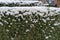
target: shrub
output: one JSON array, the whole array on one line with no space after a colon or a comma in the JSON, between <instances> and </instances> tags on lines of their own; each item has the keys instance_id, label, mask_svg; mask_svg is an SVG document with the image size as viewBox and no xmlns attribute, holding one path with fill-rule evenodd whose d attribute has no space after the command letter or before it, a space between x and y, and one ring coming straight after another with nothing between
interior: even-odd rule
<instances>
[{"instance_id":1,"label":"shrub","mask_svg":"<svg viewBox=\"0 0 60 40\"><path fill-rule=\"evenodd\" d=\"M45 12L44 15L42 16L39 14L38 13L42 13L40 11L38 11L34 13L32 11L31 14L29 14L29 11L25 10L24 12L21 12L20 10L18 14L11 15L11 13L7 15L7 11L3 12L3 14L0 14L0 40L60 40L60 23L59 22L60 22L60 15L53 15L53 16L50 16L48 15L46 16ZM47 13L50 14L50 11ZM26 12L27 12L27 13ZM26 14L25 14L26 13Z\"/></svg>"}]
</instances>

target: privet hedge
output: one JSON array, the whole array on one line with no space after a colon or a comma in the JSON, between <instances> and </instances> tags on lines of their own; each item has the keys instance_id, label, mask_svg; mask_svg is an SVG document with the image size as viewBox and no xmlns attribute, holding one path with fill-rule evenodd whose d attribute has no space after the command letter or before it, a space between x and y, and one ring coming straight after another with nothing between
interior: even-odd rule
<instances>
[{"instance_id":1,"label":"privet hedge","mask_svg":"<svg viewBox=\"0 0 60 40\"><path fill-rule=\"evenodd\" d=\"M34 1L30 3L28 2L29 3L23 2L19 2L13 3L15 2L8 3L10 2L3 3L5 2L0 2L0 7L6 6L10 7L14 7L19 6L17 7L26 6L24 7L29 6L29 7L32 6L42 6L42 3L37 2L39 1L35 2Z\"/></svg>"},{"instance_id":2,"label":"privet hedge","mask_svg":"<svg viewBox=\"0 0 60 40\"><path fill-rule=\"evenodd\" d=\"M32 11L30 15L29 13L27 15L23 13L29 12L29 11L24 10L26 11L23 12L19 11L19 13L17 14L12 15L10 14L7 15L7 13L6 15L7 11L3 12L3 14L0 14L0 40L60 40L60 15L56 15L48 16L49 15L45 16L46 14L45 12L43 16L42 16L38 14L38 12L41 13L38 11L34 13ZM48 10L48 15L50 13Z\"/></svg>"}]
</instances>

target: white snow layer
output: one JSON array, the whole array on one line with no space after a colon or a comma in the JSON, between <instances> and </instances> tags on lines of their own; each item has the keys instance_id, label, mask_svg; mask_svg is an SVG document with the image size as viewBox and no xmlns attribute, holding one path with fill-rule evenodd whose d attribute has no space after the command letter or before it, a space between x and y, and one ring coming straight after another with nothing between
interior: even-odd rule
<instances>
[{"instance_id":1,"label":"white snow layer","mask_svg":"<svg viewBox=\"0 0 60 40\"><path fill-rule=\"evenodd\" d=\"M31 18L33 16L31 14L33 13L34 14L37 16L37 14L38 14L43 17L51 16L58 15L60 15L60 8L50 7L0 7L0 15L1 13L3 17L4 15L2 14L6 12L7 15L11 14L12 15L16 15L15 16L16 17L21 16L24 21L26 19L22 17L24 16L22 15L31 15ZM44 20L42 21L46 23L47 20L50 20L50 18L49 17L45 19L41 19ZM33 22L35 23L39 21L35 19L32 21L32 19L30 20ZM60 25L60 23L56 22L58 23L54 23L55 26ZM24 13L22 14L19 14L19 10L20 11ZM7 20L6 22L5 20L4 22L8 24ZM0 25L4 25L1 23L0 21ZM56 19L54 18L55 19L51 19L52 21ZM13 19L13 21L17 21L15 20ZM17 15L14 14L18 14L19 15ZM12 24L13 23L9 24L12 25ZM19 18L18 20L20 20ZM24 12L24 11L25 11L26 12ZM0 16L1 17L1 14ZM1 19L2 18L0 18L0 19ZM10 19L10 18L9 17L9 19ZM26 22L27 24L27 21ZM49 23L49 25L50 25L50 24ZM27 31L28 31L28 30L27 29Z\"/></svg>"},{"instance_id":2,"label":"white snow layer","mask_svg":"<svg viewBox=\"0 0 60 40\"><path fill-rule=\"evenodd\" d=\"M16 14L20 13L18 12L20 11L24 12L25 10L30 11L26 13L31 14L31 12L35 13L36 11L38 15L39 13L41 17L42 16L46 13L45 17L46 16L49 15L47 16L51 16L55 15L60 14L60 8L50 7L44 7L40 6L42 7L0 7L0 14L4 14L2 13L6 11L8 12L5 14L9 14L9 13L13 15ZM24 16L26 14L25 12ZM8 11L9 10L11 11ZM14 12L14 13L13 14L13 12ZM48 13L49 12L51 13Z\"/></svg>"},{"instance_id":3,"label":"white snow layer","mask_svg":"<svg viewBox=\"0 0 60 40\"><path fill-rule=\"evenodd\" d=\"M20 2L26 2L29 3L38 2L40 1L34 0L0 0L0 2L5 3L10 3L15 2L13 3ZM28 1L29 2L27 2L27 1Z\"/></svg>"}]
</instances>

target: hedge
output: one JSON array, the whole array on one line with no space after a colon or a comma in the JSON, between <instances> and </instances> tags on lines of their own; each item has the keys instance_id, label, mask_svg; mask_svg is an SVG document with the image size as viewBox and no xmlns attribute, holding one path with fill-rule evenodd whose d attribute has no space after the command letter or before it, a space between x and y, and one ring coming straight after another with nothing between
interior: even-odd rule
<instances>
[{"instance_id":1,"label":"hedge","mask_svg":"<svg viewBox=\"0 0 60 40\"><path fill-rule=\"evenodd\" d=\"M36 13L32 12L26 10L22 12L23 11L18 11L18 13L13 15L10 14L12 13L7 14L9 10L7 11L2 11L3 14L2 15L0 10L0 40L60 40L60 14L55 13L54 15L50 15L50 11L48 11L48 16L44 11L44 15L42 16L41 17L41 12L39 11L34 12ZM10 9L10 11L11 11L11 10ZM53 13L54 13L54 12L53 11ZM32 14L29 14L30 13Z\"/></svg>"}]
</instances>

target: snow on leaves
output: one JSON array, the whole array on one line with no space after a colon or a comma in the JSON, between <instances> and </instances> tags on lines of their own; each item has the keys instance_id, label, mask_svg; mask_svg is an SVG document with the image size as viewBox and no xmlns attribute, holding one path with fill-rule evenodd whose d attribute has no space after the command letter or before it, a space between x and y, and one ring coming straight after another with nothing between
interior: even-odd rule
<instances>
[{"instance_id":1,"label":"snow on leaves","mask_svg":"<svg viewBox=\"0 0 60 40\"><path fill-rule=\"evenodd\" d=\"M34 38L36 37L36 39L42 40L46 40L44 39L51 40L55 40L55 38L58 40L59 36L58 35L58 39L57 37L58 33L60 33L59 29L60 31L60 16L59 12L55 12L58 10L54 11L51 11L51 9L47 10L47 7L46 10L45 8L45 7L42 9L40 8L39 10L38 6L36 9L36 7L32 8L34 7L30 8L32 7L28 8L30 7L26 8L20 8L16 7L18 8L11 8L3 9L5 8L0 9L0 13L1 11L0 16L1 14L0 19L0 26L1 28L2 26L5 34L3 35L5 36L6 33L6 36L12 37L11 38L11 40L12 40L16 39L17 36L17 40L18 39L23 40L27 38L28 40L27 36L28 37L31 39L33 39L30 37L34 37L32 38L35 40ZM46 11L40 11L43 10L44 8L45 10ZM0 28L1 32L3 30ZM5 32L5 31L6 31L7 32ZM1 34L0 33L0 35L1 35ZM7 34L8 34L9 35L7 35ZM34 34L35 34L35 35L34 36ZM22 38L22 36L23 36L23 37ZM8 39L9 39L9 38L8 37Z\"/></svg>"}]
</instances>

